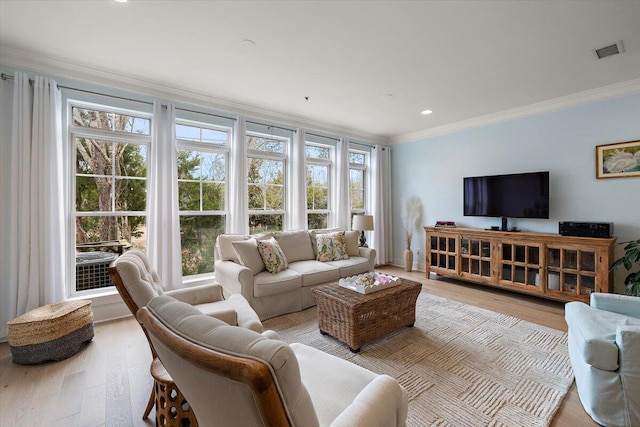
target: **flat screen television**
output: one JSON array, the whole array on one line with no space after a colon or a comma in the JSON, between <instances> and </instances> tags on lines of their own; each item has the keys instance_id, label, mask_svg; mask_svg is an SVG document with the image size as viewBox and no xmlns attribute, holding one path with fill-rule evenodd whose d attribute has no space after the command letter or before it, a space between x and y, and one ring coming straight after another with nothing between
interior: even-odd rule
<instances>
[{"instance_id":1,"label":"flat screen television","mask_svg":"<svg viewBox=\"0 0 640 427\"><path fill-rule=\"evenodd\" d=\"M549 171L544 172L537 172L464 178L464 216L504 217L517 218L549 218Z\"/></svg>"}]
</instances>

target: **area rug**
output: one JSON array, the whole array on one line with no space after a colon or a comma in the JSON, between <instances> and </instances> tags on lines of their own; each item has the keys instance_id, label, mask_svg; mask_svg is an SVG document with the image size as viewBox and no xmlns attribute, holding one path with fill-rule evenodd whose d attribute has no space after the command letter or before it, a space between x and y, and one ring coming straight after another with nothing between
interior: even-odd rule
<instances>
[{"instance_id":1,"label":"area rug","mask_svg":"<svg viewBox=\"0 0 640 427\"><path fill-rule=\"evenodd\" d=\"M560 405L574 379L568 356L566 333L508 316L421 292L417 302L415 327L401 329L372 343L363 345L360 353L351 353L346 345L331 337L320 335L317 325L317 311L315 307L301 312L278 317L264 322L265 328L277 331L284 341L303 343L350 361L375 372L393 376L405 387L409 395L408 426L548 426Z\"/></svg>"}]
</instances>

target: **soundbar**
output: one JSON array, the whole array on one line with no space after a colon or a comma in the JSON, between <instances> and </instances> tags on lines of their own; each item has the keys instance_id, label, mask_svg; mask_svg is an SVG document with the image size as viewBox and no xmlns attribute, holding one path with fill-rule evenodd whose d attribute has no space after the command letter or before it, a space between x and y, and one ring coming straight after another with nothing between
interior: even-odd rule
<instances>
[{"instance_id":1,"label":"soundbar","mask_svg":"<svg viewBox=\"0 0 640 427\"><path fill-rule=\"evenodd\" d=\"M593 222L560 221L559 224L559 234L565 236L584 237L605 238L609 238L613 237L614 230L614 226L612 222L601 223Z\"/></svg>"}]
</instances>

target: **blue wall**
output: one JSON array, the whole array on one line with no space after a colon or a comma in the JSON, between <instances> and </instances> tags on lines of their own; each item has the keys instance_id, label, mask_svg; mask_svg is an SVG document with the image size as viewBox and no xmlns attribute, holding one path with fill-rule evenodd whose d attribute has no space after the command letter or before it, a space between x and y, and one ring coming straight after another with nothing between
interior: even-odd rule
<instances>
[{"instance_id":1,"label":"blue wall","mask_svg":"<svg viewBox=\"0 0 640 427\"><path fill-rule=\"evenodd\" d=\"M433 225L438 220L453 220L460 226L483 228L500 224L500 218L465 217L462 213L462 182L464 176L473 176L550 170L550 219L539 220L510 219L509 224L524 230L557 233L559 220L614 222L618 242L640 238L640 177L609 179L595 179L595 145L640 139L640 94L625 96L459 132L398 145L392 147L391 158L393 211L393 258L395 264L402 265L405 243L401 216L402 200L412 196L420 197L424 205L424 225ZM420 249L418 268L424 269L424 232L420 229L414 233L413 251Z\"/></svg>"}]
</instances>

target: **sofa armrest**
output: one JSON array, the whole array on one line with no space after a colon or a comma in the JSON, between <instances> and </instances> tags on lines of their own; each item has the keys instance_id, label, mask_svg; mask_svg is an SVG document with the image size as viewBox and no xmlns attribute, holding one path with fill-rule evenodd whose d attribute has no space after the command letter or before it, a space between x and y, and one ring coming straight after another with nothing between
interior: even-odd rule
<instances>
[{"instance_id":1,"label":"sofa armrest","mask_svg":"<svg viewBox=\"0 0 640 427\"><path fill-rule=\"evenodd\" d=\"M606 293L592 293L590 297L590 304L592 307L607 311L621 314L636 318L640 318L640 297Z\"/></svg>"},{"instance_id":2,"label":"sofa armrest","mask_svg":"<svg viewBox=\"0 0 640 427\"><path fill-rule=\"evenodd\" d=\"M628 413L629 420L627 425L635 426L640 424L640 365L637 360L640 360L640 326L626 326L618 326L616 332L616 342L619 348L619 369L620 379L622 384L624 404L625 408L629 408Z\"/></svg>"},{"instance_id":3,"label":"sofa armrest","mask_svg":"<svg viewBox=\"0 0 640 427\"><path fill-rule=\"evenodd\" d=\"M394 379L387 375L380 375L365 387L348 407L331 423L331 427L370 427L405 426L408 409L408 395L405 389Z\"/></svg>"},{"instance_id":4,"label":"sofa armrest","mask_svg":"<svg viewBox=\"0 0 640 427\"><path fill-rule=\"evenodd\" d=\"M219 260L215 262L215 273L216 281L222 284L226 295L236 294L240 294L251 304L253 300L254 290L254 277L252 272L249 268L232 261Z\"/></svg>"},{"instance_id":5,"label":"sofa armrest","mask_svg":"<svg viewBox=\"0 0 640 427\"><path fill-rule=\"evenodd\" d=\"M212 284L208 285L204 285L184 288L167 291L164 294L183 302L193 305L209 303L223 300L224 299L222 286L218 284Z\"/></svg>"},{"instance_id":6,"label":"sofa armrest","mask_svg":"<svg viewBox=\"0 0 640 427\"><path fill-rule=\"evenodd\" d=\"M369 271L373 271L376 264L376 250L372 248L368 248L360 247L359 249L359 253L361 257L367 258L369 261Z\"/></svg>"}]
</instances>

